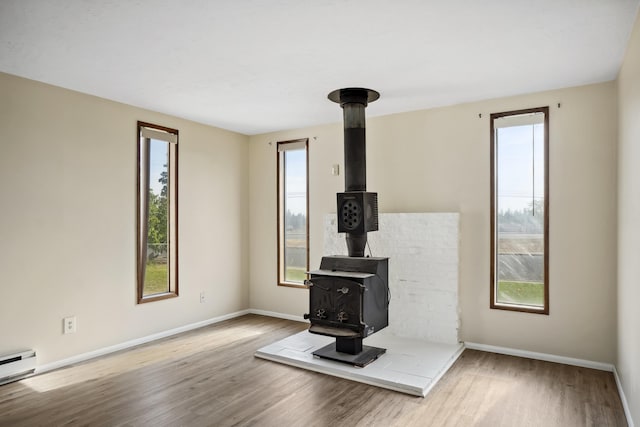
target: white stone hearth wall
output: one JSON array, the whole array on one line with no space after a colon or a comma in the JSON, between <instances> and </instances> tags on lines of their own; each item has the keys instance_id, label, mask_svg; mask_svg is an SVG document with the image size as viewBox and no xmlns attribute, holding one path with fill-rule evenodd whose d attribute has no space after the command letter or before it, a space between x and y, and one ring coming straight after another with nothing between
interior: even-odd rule
<instances>
[{"instance_id":1,"label":"white stone hearth wall","mask_svg":"<svg viewBox=\"0 0 640 427\"><path fill-rule=\"evenodd\" d=\"M389 257L389 277L391 298L389 308L389 322L388 331L397 336L451 344L459 342L458 330L459 326L458 291L459 261L459 213L379 213L379 231L367 233L371 256ZM324 229L324 254L329 255L346 255L347 251L344 233L337 233L336 214L329 214L325 216ZM369 247L364 252L369 255Z\"/></svg>"}]
</instances>

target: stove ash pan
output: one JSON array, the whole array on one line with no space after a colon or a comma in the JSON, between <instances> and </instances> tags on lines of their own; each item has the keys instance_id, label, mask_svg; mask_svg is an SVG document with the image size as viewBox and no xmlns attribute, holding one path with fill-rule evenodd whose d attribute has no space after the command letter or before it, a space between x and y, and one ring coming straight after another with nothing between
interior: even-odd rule
<instances>
[{"instance_id":1,"label":"stove ash pan","mask_svg":"<svg viewBox=\"0 0 640 427\"><path fill-rule=\"evenodd\" d=\"M388 307L389 301L388 278L388 258L333 256L324 256L321 261L320 270L311 271L308 282L310 299L310 313L304 315L310 322L309 332L344 339L362 339L388 326Z\"/></svg>"}]
</instances>

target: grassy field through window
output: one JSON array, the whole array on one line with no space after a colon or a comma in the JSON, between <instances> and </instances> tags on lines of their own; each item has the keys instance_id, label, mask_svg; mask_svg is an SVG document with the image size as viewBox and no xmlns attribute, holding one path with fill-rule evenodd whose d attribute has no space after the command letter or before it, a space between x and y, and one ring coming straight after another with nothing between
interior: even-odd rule
<instances>
[{"instance_id":1,"label":"grassy field through window","mask_svg":"<svg viewBox=\"0 0 640 427\"><path fill-rule=\"evenodd\" d=\"M498 288L497 303L507 303L523 305L544 306L544 284L540 282L527 282L505 281L498 281Z\"/></svg>"},{"instance_id":2,"label":"grassy field through window","mask_svg":"<svg viewBox=\"0 0 640 427\"><path fill-rule=\"evenodd\" d=\"M298 268L292 267L287 267L285 275L285 279L288 281L295 282L303 282L306 278L306 273L305 269Z\"/></svg>"},{"instance_id":3,"label":"grassy field through window","mask_svg":"<svg viewBox=\"0 0 640 427\"><path fill-rule=\"evenodd\" d=\"M144 296L168 292L168 267L167 263L147 263L146 268L145 277Z\"/></svg>"}]
</instances>

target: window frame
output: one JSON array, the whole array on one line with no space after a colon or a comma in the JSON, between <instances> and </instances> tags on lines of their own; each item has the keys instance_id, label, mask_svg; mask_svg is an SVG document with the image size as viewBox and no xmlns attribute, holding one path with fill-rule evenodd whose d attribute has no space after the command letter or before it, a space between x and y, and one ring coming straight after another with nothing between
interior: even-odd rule
<instances>
[{"instance_id":1,"label":"window frame","mask_svg":"<svg viewBox=\"0 0 640 427\"><path fill-rule=\"evenodd\" d=\"M287 287L307 289L306 285L302 283L291 282L284 280L285 269L284 248L284 192L283 181L286 165L283 165L284 153L288 150L280 148L288 145L294 145L304 144L305 150L306 172L306 184L305 188L306 194L306 201L305 205L306 213L306 225L305 229L306 237L306 270L308 271L310 263L309 246L310 239L309 236L309 199L309 138L301 138L293 140L279 141L276 144L276 166L277 184L276 184L277 198L277 285ZM306 278L308 279L308 272Z\"/></svg>"},{"instance_id":2,"label":"window frame","mask_svg":"<svg viewBox=\"0 0 640 427\"><path fill-rule=\"evenodd\" d=\"M138 304L178 297L178 210L178 147L179 131L175 129L141 121L137 121L137 171L136 202L137 206L136 223L136 300ZM167 170L169 178L168 223L167 237L169 246L167 251L168 277L168 288L166 292L148 295L144 296L144 285L146 270L147 245L148 233L148 225L143 223L142 216L146 217L148 223L148 206L146 212L142 213L143 205L141 186L145 185L145 195L149 188L149 145L143 150L142 144L148 144L151 138L142 138L143 127L160 135L164 133L171 135L166 141L169 145ZM143 170L142 160L145 162ZM176 142L170 142L173 138ZM164 140L160 136L159 140Z\"/></svg>"},{"instance_id":3,"label":"window frame","mask_svg":"<svg viewBox=\"0 0 640 427\"><path fill-rule=\"evenodd\" d=\"M490 114L490 234L490 308L495 309L519 312L549 315L550 311L549 304L549 163L549 106L532 108ZM523 305L498 303L496 299L497 273L497 264L498 260L497 247L496 210L497 204L496 149L495 130L494 120L503 117L527 114L544 112L544 225L543 229L544 247L543 261L544 289L543 307L539 308Z\"/></svg>"}]
</instances>

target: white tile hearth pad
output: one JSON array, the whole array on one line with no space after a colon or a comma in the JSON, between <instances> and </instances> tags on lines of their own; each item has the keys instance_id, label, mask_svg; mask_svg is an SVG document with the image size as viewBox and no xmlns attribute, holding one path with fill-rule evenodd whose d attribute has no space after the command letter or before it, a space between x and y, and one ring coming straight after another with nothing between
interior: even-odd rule
<instances>
[{"instance_id":1,"label":"white tile hearth pad","mask_svg":"<svg viewBox=\"0 0 640 427\"><path fill-rule=\"evenodd\" d=\"M347 364L314 357L313 352L333 342L334 338L314 334L304 331L259 349L255 354L256 357L376 386L417 396L424 397L461 354L464 348L463 343L451 344L437 343L408 338L397 337L384 330L364 340L364 345L386 348L386 353L373 362L363 368L354 367Z\"/></svg>"}]
</instances>

